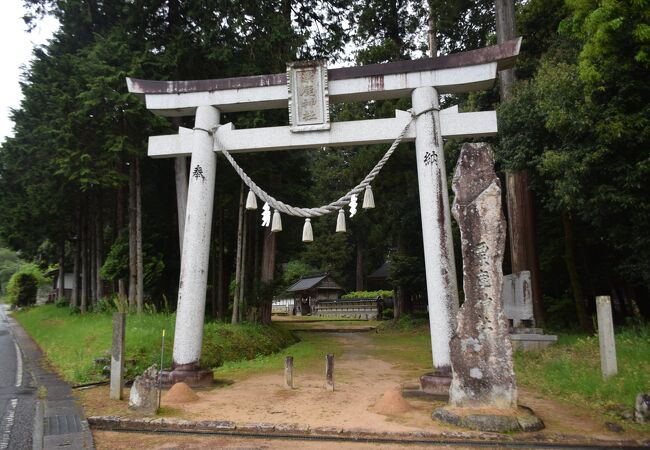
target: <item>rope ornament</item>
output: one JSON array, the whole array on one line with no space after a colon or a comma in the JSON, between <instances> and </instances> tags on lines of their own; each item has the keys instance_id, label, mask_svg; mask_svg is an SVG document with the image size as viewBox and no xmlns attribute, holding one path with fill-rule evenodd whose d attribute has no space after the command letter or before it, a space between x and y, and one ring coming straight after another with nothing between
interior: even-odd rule
<instances>
[{"instance_id":1,"label":"rope ornament","mask_svg":"<svg viewBox=\"0 0 650 450\"><path fill-rule=\"evenodd\" d=\"M280 213L296 217L302 217L306 219L303 231L303 241L308 242L313 241L310 219L335 212L339 213L337 221L337 232L345 232L345 217L343 208L352 202L350 218L356 213L357 198L360 193L364 191L363 209L375 208L374 198L370 184L372 183L393 154L403 139L412 122L419 116L435 111L440 111L439 107L432 107L417 113L409 109L411 118L386 152L362 181L343 196L329 204L313 208L296 207L285 203L273 197L257 185L238 164L226 149L219 149L241 179L250 189L247 200L247 209L256 209L257 205L255 199L250 197L257 197L265 202L263 218L263 225L268 226L270 215L269 207L274 209L272 221L272 232L282 231ZM213 136L218 127L208 130L196 127L193 130L202 130Z\"/></svg>"}]
</instances>

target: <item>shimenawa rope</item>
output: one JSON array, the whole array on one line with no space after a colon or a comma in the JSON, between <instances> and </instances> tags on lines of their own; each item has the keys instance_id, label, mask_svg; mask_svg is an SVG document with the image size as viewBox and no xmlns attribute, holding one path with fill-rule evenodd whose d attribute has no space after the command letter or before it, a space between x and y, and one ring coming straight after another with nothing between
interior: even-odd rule
<instances>
[{"instance_id":1,"label":"shimenawa rope","mask_svg":"<svg viewBox=\"0 0 650 450\"><path fill-rule=\"evenodd\" d=\"M374 180L401 142L413 120L421 115L434 111L439 111L438 107L432 107L418 113L414 113L411 109L411 119L405 126L391 146L364 179L360 183L339 199L326 205L314 208L304 208L291 206L273 197L258 186L244 171L237 163L229 152L223 148L221 151L233 168L243 181L257 197L270 205L271 207L280 212L291 216L308 218L319 217L330 213L335 212L348 205L352 196L361 193ZM196 128L213 135L216 128L211 131Z\"/></svg>"}]
</instances>

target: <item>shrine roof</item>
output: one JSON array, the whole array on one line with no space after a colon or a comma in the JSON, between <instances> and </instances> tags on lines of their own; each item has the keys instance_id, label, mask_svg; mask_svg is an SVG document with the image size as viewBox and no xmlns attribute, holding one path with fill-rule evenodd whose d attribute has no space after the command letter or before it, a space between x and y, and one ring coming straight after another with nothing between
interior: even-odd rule
<instances>
[{"instance_id":1,"label":"shrine roof","mask_svg":"<svg viewBox=\"0 0 650 450\"><path fill-rule=\"evenodd\" d=\"M322 274L313 275L305 277L302 277L295 283L285 290L288 292L297 292L312 289L316 287L323 282L326 278L331 278L327 272ZM334 282L338 287L336 288L329 286L322 288L327 289L342 289L338 284Z\"/></svg>"},{"instance_id":2,"label":"shrine roof","mask_svg":"<svg viewBox=\"0 0 650 450\"><path fill-rule=\"evenodd\" d=\"M388 278L389 275L390 263L389 261L385 261L381 266L367 276L368 279L384 279Z\"/></svg>"}]
</instances>

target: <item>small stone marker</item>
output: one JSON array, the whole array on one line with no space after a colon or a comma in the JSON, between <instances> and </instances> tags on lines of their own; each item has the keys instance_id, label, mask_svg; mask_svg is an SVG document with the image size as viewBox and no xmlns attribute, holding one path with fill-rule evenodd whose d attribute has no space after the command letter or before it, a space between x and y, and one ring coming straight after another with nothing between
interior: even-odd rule
<instances>
[{"instance_id":1,"label":"small stone marker","mask_svg":"<svg viewBox=\"0 0 650 450\"><path fill-rule=\"evenodd\" d=\"M285 360L285 387L291 389L293 389L293 357L291 356L287 356Z\"/></svg>"},{"instance_id":2,"label":"small stone marker","mask_svg":"<svg viewBox=\"0 0 650 450\"><path fill-rule=\"evenodd\" d=\"M514 328L520 327L523 321L528 321L534 325L534 318L532 301L531 276L529 271L521 271L514 274L503 276L503 293L502 295L505 315L508 320L512 320L512 324Z\"/></svg>"},{"instance_id":3,"label":"small stone marker","mask_svg":"<svg viewBox=\"0 0 650 450\"><path fill-rule=\"evenodd\" d=\"M506 224L502 210L500 182L494 171L494 159L492 147L485 143L467 143L462 146L452 185L455 196L452 212L460 227L463 259L463 282L465 301L458 314L458 325L450 344L453 375L450 391L450 405L457 407L487 407L501 409L517 408L517 392L513 367L512 348L508 333L508 324L503 312L502 293L503 276L502 265L506 234Z\"/></svg>"},{"instance_id":4,"label":"small stone marker","mask_svg":"<svg viewBox=\"0 0 650 450\"><path fill-rule=\"evenodd\" d=\"M610 296L598 296L596 299L597 312L598 332L600 348L601 366L602 375L604 380L616 375L618 371L617 366L616 349Z\"/></svg>"},{"instance_id":5,"label":"small stone marker","mask_svg":"<svg viewBox=\"0 0 650 450\"><path fill-rule=\"evenodd\" d=\"M634 419L637 423L641 424L650 423L650 394L646 393L642 393L637 395L635 404Z\"/></svg>"},{"instance_id":6,"label":"small stone marker","mask_svg":"<svg viewBox=\"0 0 650 450\"><path fill-rule=\"evenodd\" d=\"M326 387L328 391L334 391L334 355L329 353L326 357Z\"/></svg>"},{"instance_id":7,"label":"small stone marker","mask_svg":"<svg viewBox=\"0 0 650 450\"><path fill-rule=\"evenodd\" d=\"M109 395L110 399L119 400L123 399L124 371L125 331L126 313L118 313L113 314L113 325L112 346L110 376L110 386Z\"/></svg>"},{"instance_id":8,"label":"small stone marker","mask_svg":"<svg viewBox=\"0 0 650 450\"><path fill-rule=\"evenodd\" d=\"M130 392L129 405L129 409L148 415L154 415L158 412L160 398L158 384L158 372L156 365L152 365L141 375L136 377Z\"/></svg>"}]
</instances>

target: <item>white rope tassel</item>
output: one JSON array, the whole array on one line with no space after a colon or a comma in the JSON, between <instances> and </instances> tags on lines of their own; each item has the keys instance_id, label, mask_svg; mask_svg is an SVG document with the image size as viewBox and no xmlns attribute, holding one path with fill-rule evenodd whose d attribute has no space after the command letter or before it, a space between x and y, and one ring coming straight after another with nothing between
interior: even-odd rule
<instances>
[{"instance_id":1,"label":"white rope tassel","mask_svg":"<svg viewBox=\"0 0 650 450\"><path fill-rule=\"evenodd\" d=\"M272 227L271 231L274 232L278 232L282 231L282 225L280 213L276 210L275 209L273 216L272 223Z\"/></svg>"},{"instance_id":2,"label":"white rope tassel","mask_svg":"<svg viewBox=\"0 0 650 450\"><path fill-rule=\"evenodd\" d=\"M305 222L303 228L302 241L307 243L312 242L313 242L313 232L311 223L311 219L307 218L306 217Z\"/></svg>"},{"instance_id":3,"label":"white rope tassel","mask_svg":"<svg viewBox=\"0 0 650 450\"><path fill-rule=\"evenodd\" d=\"M346 228L345 213L343 209L340 209L338 215L336 228L336 232L339 233L344 233L347 231Z\"/></svg>"},{"instance_id":4,"label":"white rope tassel","mask_svg":"<svg viewBox=\"0 0 650 450\"><path fill-rule=\"evenodd\" d=\"M365 209L370 209L375 208L374 196L370 185L368 185L365 189L363 203L362 208Z\"/></svg>"},{"instance_id":5,"label":"white rope tassel","mask_svg":"<svg viewBox=\"0 0 650 450\"><path fill-rule=\"evenodd\" d=\"M249 189L249 191L246 203L246 210L257 210L257 202L256 197L253 191Z\"/></svg>"}]
</instances>

